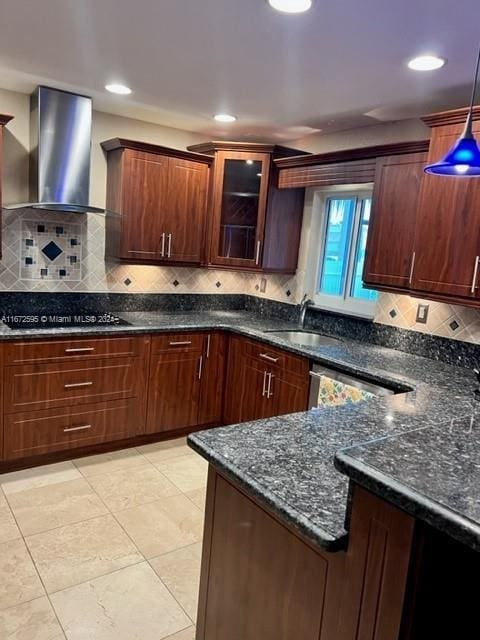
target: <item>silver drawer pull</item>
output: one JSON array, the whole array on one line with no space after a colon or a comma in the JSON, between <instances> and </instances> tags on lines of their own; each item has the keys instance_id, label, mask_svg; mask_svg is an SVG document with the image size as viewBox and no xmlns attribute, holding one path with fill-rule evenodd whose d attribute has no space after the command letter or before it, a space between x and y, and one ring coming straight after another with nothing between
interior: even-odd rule
<instances>
[{"instance_id":1,"label":"silver drawer pull","mask_svg":"<svg viewBox=\"0 0 480 640\"><path fill-rule=\"evenodd\" d=\"M85 430L92 428L92 424L87 424L85 425L81 425L74 427L67 427L63 429L64 434L65 433L78 431Z\"/></svg>"},{"instance_id":2,"label":"silver drawer pull","mask_svg":"<svg viewBox=\"0 0 480 640\"><path fill-rule=\"evenodd\" d=\"M271 362L276 363L278 362L279 358L275 358L265 353L260 353L259 356L260 357Z\"/></svg>"},{"instance_id":3,"label":"silver drawer pull","mask_svg":"<svg viewBox=\"0 0 480 640\"><path fill-rule=\"evenodd\" d=\"M473 278L472 280L471 293L475 293L476 284L478 271L480 257L476 256L474 267Z\"/></svg>"},{"instance_id":4,"label":"silver drawer pull","mask_svg":"<svg viewBox=\"0 0 480 640\"><path fill-rule=\"evenodd\" d=\"M165 255L165 232L161 234L161 257L164 257Z\"/></svg>"},{"instance_id":5,"label":"silver drawer pull","mask_svg":"<svg viewBox=\"0 0 480 640\"><path fill-rule=\"evenodd\" d=\"M268 383L267 394L266 394L268 399L272 397L274 395L272 387L272 382L274 377L272 373L269 372L267 375L268 375Z\"/></svg>"},{"instance_id":6,"label":"silver drawer pull","mask_svg":"<svg viewBox=\"0 0 480 640\"><path fill-rule=\"evenodd\" d=\"M192 343L192 341L172 341L168 344L171 346L182 346L191 345Z\"/></svg>"},{"instance_id":7,"label":"silver drawer pull","mask_svg":"<svg viewBox=\"0 0 480 640\"><path fill-rule=\"evenodd\" d=\"M93 381L85 381L87 382L82 382L74 383L64 384L64 388L66 389L73 388L77 388L89 386L93 385Z\"/></svg>"},{"instance_id":8,"label":"silver drawer pull","mask_svg":"<svg viewBox=\"0 0 480 640\"><path fill-rule=\"evenodd\" d=\"M261 241L257 241L256 255L255 258L255 264L258 265L260 260L260 253L261 245Z\"/></svg>"},{"instance_id":9,"label":"silver drawer pull","mask_svg":"<svg viewBox=\"0 0 480 640\"><path fill-rule=\"evenodd\" d=\"M84 347L82 348L67 348L65 349L65 353L76 353L91 352L95 350L95 348L93 347Z\"/></svg>"},{"instance_id":10,"label":"silver drawer pull","mask_svg":"<svg viewBox=\"0 0 480 640\"><path fill-rule=\"evenodd\" d=\"M413 279L414 268L415 266L416 252L413 252L412 256L411 263L409 278L409 284L411 284Z\"/></svg>"}]
</instances>

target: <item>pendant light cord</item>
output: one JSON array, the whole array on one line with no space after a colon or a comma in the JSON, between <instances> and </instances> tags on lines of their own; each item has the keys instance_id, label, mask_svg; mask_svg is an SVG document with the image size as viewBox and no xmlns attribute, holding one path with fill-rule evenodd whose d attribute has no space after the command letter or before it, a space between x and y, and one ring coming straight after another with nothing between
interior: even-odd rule
<instances>
[{"instance_id":1,"label":"pendant light cord","mask_svg":"<svg viewBox=\"0 0 480 640\"><path fill-rule=\"evenodd\" d=\"M473 116L473 110L475 102L479 70L480 66L480 47L479 49L476 64L474 79L472 90L469 112L467 118L463 135L463 137L467 137L472 138L473 136L472 126Z\"/></svg>"}]
</instances>

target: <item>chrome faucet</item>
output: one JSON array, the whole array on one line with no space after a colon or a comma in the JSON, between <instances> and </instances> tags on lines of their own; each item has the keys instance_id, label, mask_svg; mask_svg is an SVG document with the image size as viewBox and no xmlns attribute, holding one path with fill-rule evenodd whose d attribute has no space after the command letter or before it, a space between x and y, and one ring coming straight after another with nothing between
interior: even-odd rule
<instances>
[{"instance_id":1,"label":"chrome faucet","mask_svg":"<svg viewBox=\"0 0 480 640\"><path fill-rule=\"evenodd\" d=\"M313 300L309 299L307 294L304 294L299 306L300 306L299 323L300 328L304 328L306 312L308 308L314 304Z\"/></svg>"}]
</instances>

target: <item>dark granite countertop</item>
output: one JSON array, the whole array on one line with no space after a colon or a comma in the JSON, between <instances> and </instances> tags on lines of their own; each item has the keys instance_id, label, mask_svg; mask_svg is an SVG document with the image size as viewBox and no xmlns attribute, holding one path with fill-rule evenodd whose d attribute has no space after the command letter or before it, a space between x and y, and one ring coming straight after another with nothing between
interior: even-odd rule
<instances>
[{"instance_id":1,"label":"dark granite countertop","mask_svg":"<svg viewBox=\"0 0 480 640\"><path fill-rule=\"evenodd\" d=\"M358 373L380 382L410 386L414 391L386 398L377 398L362 404L311 411L199 432L189 437L189 444L214 465L241 484L267 506L317 544L329 550L344 548L348 533L349 480L334 465L335 456L343 472L404 508L457 536L461 519L464 535L468 528L471 534L467 542L480 541L480 508L476 502L475 486L476 472L473 443L469 459L462 458L461 441L455 440L458 431L437 425L472 414L475 379L469 370L395 350L342 338L337 344L317 348L295 345L264 332L295 326L282 320L265 319L249 311L221 311L183 312L124 312L117 314L132 326L57 328L50 330L12 330L0 324L0 340L152 333L158 332L223 329L279 346L318 362L334 365L350 373ZM458 457L459 473L455 476L446 462L453 449ZM402 468L399 460L411 447L412 457ZM422 466L427 470L423 484L419 472ZM442 518L435 515L434 502L438 503ZM440 481L435 490L436 472ZM398 461L387 465L390 457Z\"/></svg>"},{"instance_id":2,"label":"dark granite countertop","mask_svg":"<svg viewBox=\"0 0 480 640\"><path fill-rule=\"evenodd\" d=\"M424 521L474 549L480 552L480 407L476 408L466 417L455 417L436 426L428 426L399 435L393 435L336 452L335 465L353 480L419 519Z\"/></svg>"}]
</instances>

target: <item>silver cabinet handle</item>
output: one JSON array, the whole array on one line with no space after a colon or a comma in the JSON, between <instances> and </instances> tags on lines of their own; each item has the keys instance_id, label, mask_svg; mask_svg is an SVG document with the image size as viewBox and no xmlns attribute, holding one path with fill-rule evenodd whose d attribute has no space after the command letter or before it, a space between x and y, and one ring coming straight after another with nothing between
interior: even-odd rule
<instances>
[{"instance_id":1,"label":"silver cabinet handle","mask_svg":"<svg viewBox=\"0 0 480 640\"><path fill-rule=\"evenodd\" d=\"M162 233L161 236L161 257L164 257L165 255L165 233Z\"/></svg>"},{"instance_id":2,"label":"silver cabinet handle","mask_svg":"<svg viewBox=\"0 0 480 640\"><path fill-rule=\"evenodd\" d=\"M67 348L65 349L65 353L74 353L91 352L95 350L95 348L93 347L84 347L82 348Z\"/></svg>"},{"instance_id":3,"label":"silver cabinet handle","mask_svg":"<svg viewBox=\"0 0 480 640\"><path fill-rule=\"evenodd\" d=\"M82 425L74 427L67 427L63 429L64 434L65 433L78 431L85 430L92 428L92 425L90 424L85 424L87 425Z\"/></svg>"},{"instance_id":4,"label":"silver cabinet handle","mask_svg":"<svg viewBox=\"0 0 480 640\"><path fill-rule=\"evenodd\" d=\"M266 385L267 372L265 370L264 372L263 378L263 382L262 397L264 397L265 396L267 392Z\"/></svg>"},{"instance_id":5,"label":"silver cabinet handle","mask_svg":"<svg viewBox=\"0 0 480 640\"><path fill-rule=\"evenodd\" d=\"M412 256L410 272L409 279L409 284L413 283L412 282L414 269L416 254L416 252L413 252Z\"/></svg>"},{"instance_id":6,"label":"silver cabinet handle","mask_svg":"<svg viewBox=\"0 0 480 640\"><path fill-rule=\"evenodd\" d=\"M93 385L93 381L87 381L85 382L84 382L64 384L64 388L66 389L73 388L77 388L89 386Z\"/></svg>"},{"instance_id":7,"label":"silver cabinet handle","mask_svg":"<svg viewBox=\"0 0 480 640\"><path fill-rule=\"evenodd\" d=\"M272 388L272 383L273 377L274 377L272 373L268 373L268 383L267 394L267 398L269 398L273 397L274 394Z\"/></svg>"},{"instance_id":8,"label":"silver cabinet handle","mask_svg":"<svg viewBox=\"0 0 480 640\"><path fill-rule=\"evenodd\" d=\"M474 293L475 291L477 278L480 256L476 256L474 270L473 276L471 289L471 293Z\"/></svg>"},{"instance_id":9,"label":"silver cabinet handle","mask_svg":"<svg viewBox=\"0 0 480 640\"><path fill-rule=\"evenodd\" d=\"M208 360L210 353L210 348L211 336L209 333L207 336L206 359L207 358Z\"/></svg>"},{"instance_id":10,"label":"silver cabinet handle","mask_svg":"<svg viewBox=\"0 0 480 640\"><path fill-rule=\"evenodd\" d=\"M199 359L199 360L198 379L200 380L202 376L203 364L203 355L201 355Z\"/></svg>"},{"instance_id":11,"label":"silver cabinet handle","mask_svg":"<svg viewBox=\"0 0 480 640\"><path fill-rule=\"evenodd\" d=\"M191 345L192 343L192 341L170 341L169 344L171 346L182 346Z\"/></svg>"},{"instance_id":12,"label":"silver cabinet handle","mask_svg":"<svg viewBox=\"0 0 480 640\"><path fill-rule=\"evenodd\" d=\"M280 358L275 358L265 353L260 353L259 356L260 357L270 362L277 363L279 359Z\"/></svg>"},{"instance_id":13,"label":"silver cabinet handle","mask_svg":"<svg viewBox=\"0 0 480 640\"><path fill-rule=\"evenodd\" d=\"M259 264L260 256L261 243L260 239L257 243L256 253L255 264L257 265Z\"/></svg>"},{"instance_id":14,"label":"silver cabinet handle","mask_svg":"<svg viewBox=\"0 0 480 640\"><path fill-rule=\"evenodd\" d=\"M172 254L172 235L170 232L168 235L168 242L167 257L170 258Z\"/></svg>"}]
</instances>

